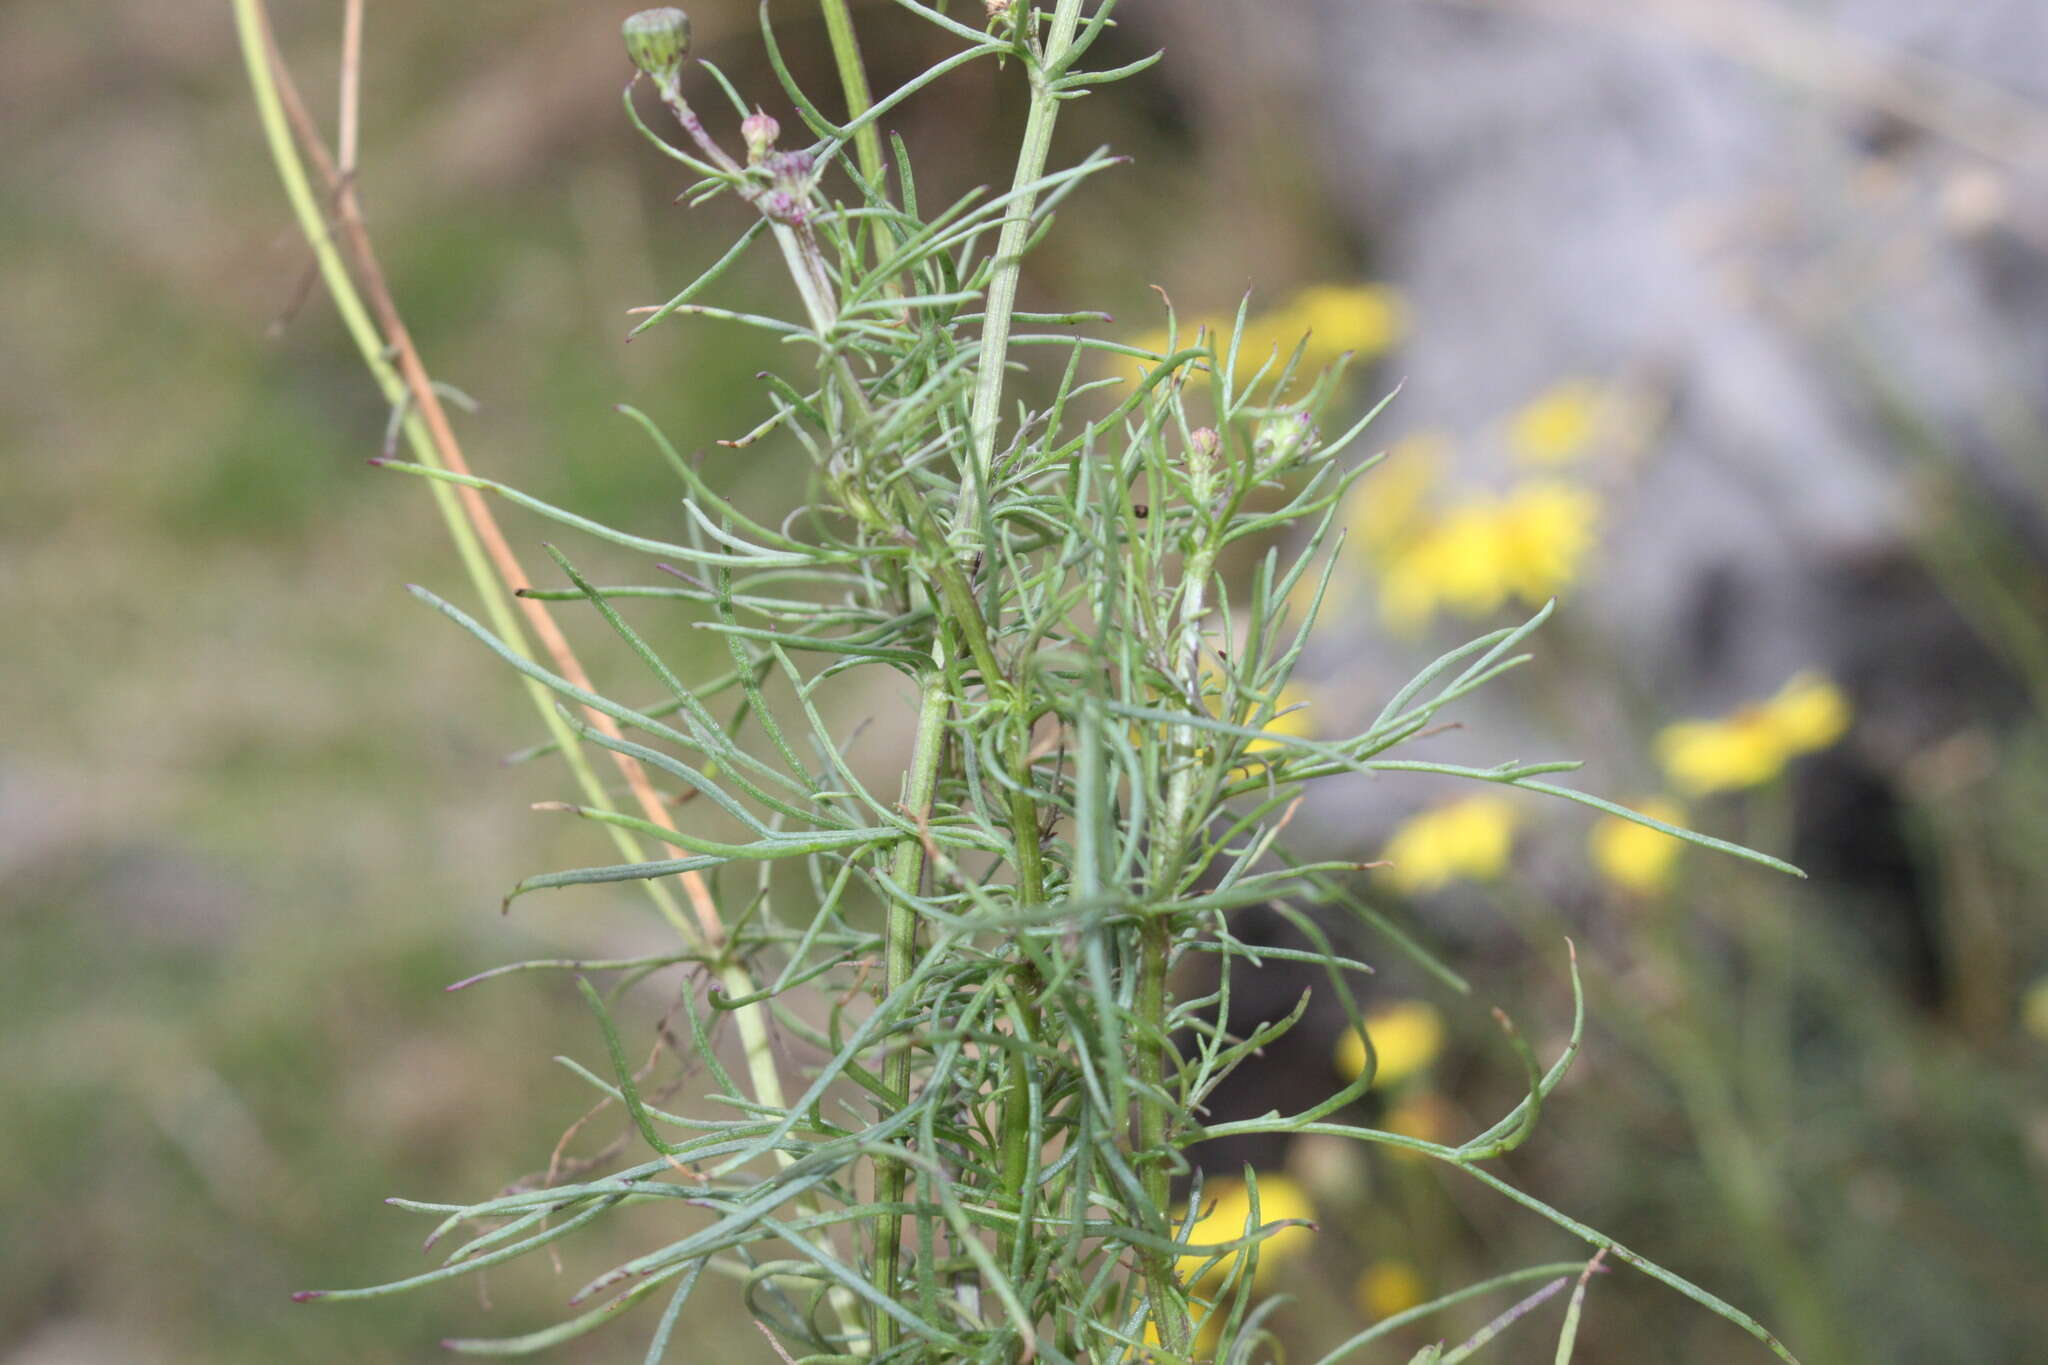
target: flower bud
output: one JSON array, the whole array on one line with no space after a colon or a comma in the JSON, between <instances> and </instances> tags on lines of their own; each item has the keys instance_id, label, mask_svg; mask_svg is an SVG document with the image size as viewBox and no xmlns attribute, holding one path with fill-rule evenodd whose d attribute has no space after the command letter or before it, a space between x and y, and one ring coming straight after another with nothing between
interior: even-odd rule
<instances>
[{"instance_id":1,"label":"flower bud","mask_svg":"<svg viewBox=\"0 0 2048 1365\"><path fill-rule=\"evenodd\" d=\"M1268 462L1273 470L1290 463L1313 443L1318 433L1313 417L1306 410L1272 416L1259 423L1254 435L1254 451Z\"/></svg>"},{"instance_id":2,"label":"flower bud","mask_svg":"<svg viewBox=\"0 0 2048 1365\"><path fill-rule=\"evenodd\" d=\"M629 56L640 70L657 81L666 84L676 81L690 46L690 24L687 14L680 8L668 6L638 12L627 18L622 27L622 33Z\"/></svg>"},{"instance_id":3,"label":"flower bud","mask_svg":"<svg viewBox=\"0 0 2048 1365\"><path fill-rule=\"evenodd\" d=\"M779 136L780 129L778 121L758 109L754 114L747 116L741 123L742 138L747 148L749 163L758 165L768 156Z\"/></svg>"}]
</instances>

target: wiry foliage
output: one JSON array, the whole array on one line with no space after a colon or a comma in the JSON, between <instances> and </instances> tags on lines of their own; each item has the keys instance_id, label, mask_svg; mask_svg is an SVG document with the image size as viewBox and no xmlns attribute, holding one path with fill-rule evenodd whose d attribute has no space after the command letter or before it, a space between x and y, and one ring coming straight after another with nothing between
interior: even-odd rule
<instances>
[{"instance_id":1,"label":"wiry foliage","mask_svg":"<svg viewBox=\"0 0 2048 1365\"><path fill-rule=\"evenodd\" d=\"M686 486L685 517L672 541L623 534L489 480L415 464L393 467L494 493L578 532L648 555L660 581L601 589L555 552L569 586L532 595L586 604L668 695L658 707L630 707L561 676L445 600L414 590L560 701L576 738L637 760L733 832L713 839L580 802L560 808L672 846L679 856L531 876L514 891L706 874L722 916L663 957L572 966L615 975L610 993L583 984L608 1049L608 1073L576 1072L629 1115L651 1158L600 1177L462 1205L411 1205L481 1229L432 1272L345 1298L431 1284L533 1253L625 1205L675 1201L697 1211L686 1234L597 1276L574 1297L585 1313L528 1338L451 1343L466 1352L519 1354L579 1335L648 1295L666 1296L646 1359L667 1359L679 1316L706 1271L733 1276L781 1351L813 1359L987 1360L1249 1359L1266 1313L1250 1296L1259 1243L1281 1227L1252 1210L1239 1238L1192 1246L1171 1194L1192 1143L1237 1133L1319 1132L1402 1146L1454 1165L1776 1343L1740 1312L1509 1187L1478 1165L1526 1139L1578 1041L1546 1071L1510 1028L1530 1093L1502 1122L1456 1147L1355 1127L1340 1114L1373 1083L1371 1059L1356 1082L1300 1113L1210 1125L1203 1100L1302 1011L1232 1034L1227 970L1212 994L1175 995L1190 958L1305 957L1320 965L1362 1033L1348 979L1369 968L1332 950L1300 905L1346 905L1455 989L1464 983L1344 892L1350 862L1297 862L1278 841L1307 782L1351 771L1433 772L1548 792L1642 819L1544 780L1568 762L1469 769L1392 756L1445 708L1512 667L1535 621L1477 639L1425 668L1358 736L1323 742L1270 733L1309 627L1283 605L1328 574L1333 509L1370 464L1340 461L1373 414L1327 437L1320 424L1343 373L1299 374L1301 354L1244 354L1234 334L1177 336L1159 353L1088 337L1092 314L1036 315L1014 309L1018 257L1047 230L1059 200L1115 161L1103 152L1049 171L1045 155L1059 102L1143 68L1084 69L1114 5L992 6L988 30L905 0L901 7L959 40L958 51L900 89L836 125L774 64L814 140L789 151L719 71L661 46L663 13L640 21L636 49L685 139L649 138L699 177L690 199L736 194L760 219L711 270L641 322L699 316L764 329L790 345L788 373L766 378L764 420L741 440L808 463L812 497L775 526L735 507L640 414L630 412ZM875 131L888 111L969 61L1006 58L1031 85L1032 114L1011 188L924 207L902 145L885 161ZM647 1101L609 1006L630 985L683 970L676 1047L711 1080L712 1113L670 1113ZM836 698L872 697L878 669L915 696L914 740L901 788L874 789L847 763ZM713 681L690 683L613 606L623 597L666 599L725 641L733 667ZM803 308L797 321L698 302L744 249L765 235L782 251ZM1231 911L1257 903L1291 914L1317 950L1252 949L1232 935ZM745 156L729 153L689 101L698 84L743 120ZM811 1049L800 1093L786 1097L770 1034ZM747 1076L730 1074L717 1044L724 1015L740 1020ZM1556 1270L1537 1266L1446 1297L1413 1316ZM578 721L570 707L611 717L618 734ZM1052 361L1023 384L1015 356Z\"/></svg>"}]
</instances>

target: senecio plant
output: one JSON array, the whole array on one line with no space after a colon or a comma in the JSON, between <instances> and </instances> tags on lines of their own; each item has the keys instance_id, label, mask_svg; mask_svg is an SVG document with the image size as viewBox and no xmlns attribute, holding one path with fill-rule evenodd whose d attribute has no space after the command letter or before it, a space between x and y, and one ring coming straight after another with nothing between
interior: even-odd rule
<instances>
[{"instance_id":1,"label":"senecio plant","mask_svg":"<svg viewBox=\"0 0 2048 1365\"><path fill-rule=\"evenodd\" d=\"M1344 889L1357 864L1292 858L1279 837L1312 780L1347 773L1443 774L1548 793L1727 849L1542 779L1572 763L1466 768L1394 756L1453 703L1512 667L1535 621L1474 640L1428 665L1355 737L1321 742L1270 731L1329 576L1334 508L1370 463L1341 460L1372 414L1330 435L1321 423L1344 368L1301 374L1301 354L1246 354L1233 335L1178 335L1162 353L1088 336L1103 315L1019 312L1019 265L1064 197L1116 158L1046 167L1061 104L1151 65L1088 69L1114 2L991 0L972 23L912 0L895 3L956 42L950 55L885 98L871 100L842 6L824 6L852 117L838 124L789 77L763 13L770 62L808 131L795 139L690 49L687 17L668 7L627 19L627 116L691 177L690 202L735 195L755 219L718 263L639 324L691 316L762 329L788 344L786 372L765 378L760 424L740 439L810 472L808 501L777 525L748 516L636 413L686 490L673 541L628 536L484 478L391 460L394 467L485 492L650 559L649 585L600 589L555 551L569 587L527 593L583 605L644 666L659 705L626 705L557 674L445 600L418 594L558 700L575 737L643 764L707 833L686 832L583 802L558 808L673 847L678 857L533 875L513 892L630 881L692 886L698 914L673 913L675 950L637 961L516 964L579 969L606 1063L572 1070L626 1116L647 1158L600 1175L460 1205L404 1203L471 1231L439 1269L379 1288L303 1294L341 1300L437 1283L555 1247L627 1205L673 1209L671 1239L602 1272L573 1295L580 1314L529 1337L448 1343L462 1352L520 1354L573 1338L659 1295L646 1361L667 1360L678 1322L706 1275L731 1278L781 1359L825 1362L1252 1360L1275 1307L1251 1295L1261 1242L1287 1224L1260 1217L1255 1173L1238 1235L1197 1241L1205 1197L1188 1149L1223 1135L1316 1133L1400 1147L1442 1162L1549 1219L1608 1259L1642 1269L1790 1355L1749 1316L1509 1185L1485 1165L1526 1139L1579 1042L1545 1068L1511 1027L1502 1038L1529 1078L1526 1099L1468 1142L1447 1146L1356 1125L1345 1114L1373 1082L1372 1050L1350 984L1369 967L1332 949L1319 926L1347 914L1400 952L1423 951ZM1289 958L1316 963L1358 1027L1369 1061L1357 1081L1298 1112L1211 1124L1204 1097L1298 1021L1303 1009L1247 1027L1231 1010L1229 963ZM1011 184L931 210L899 140L885 159L879 132L889 112L977 60L1028 84L1030 107ZM853 735L829 720L894 691L914 714L900 785L865 781L845 759ZM761 237L781 254L802 310L789 320L696 302ZM614 607L620 598L652 599L722 640L732 667L692 682ZM1330 1361L1454 1303L1582 1271L1576 1263L1515 1269L1361 1330ZM613 1017L620 996L641 983L666 983L675 1018L643 1065ZM1232 933L1234 910L1276 906L1315 948L1254 950ZM681 131L665 139L636 112L643 79ZM685 1074L710 1092L668 1112ZM1422 1358L1460 1360L1497 1328L1462 1346ZM1575 1297L1557 1358L1570 1355Z\"/></svg>"}]
</instances>

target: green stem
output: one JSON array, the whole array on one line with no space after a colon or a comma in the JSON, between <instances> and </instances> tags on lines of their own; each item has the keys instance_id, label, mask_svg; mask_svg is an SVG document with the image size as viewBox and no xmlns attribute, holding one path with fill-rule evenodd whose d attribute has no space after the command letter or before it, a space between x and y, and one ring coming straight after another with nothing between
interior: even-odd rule
<instances>
[{"instance_id":1,"label":"green stem","mask_svg":"<svg viewBox=\"0 0 2048 1365\"><path fill-rule=\"evenodd\" d=\"M1045 48L1029 66L1031 101L1012 188L1015 197L999 237L985 314L970 425L972 450L963 473L962 501L955 533L958 549L970 550L979 543L979 518L984 485L990 475L1005 378L1005 363L1024 249L1029 237L1036 193L1028 188L1043 175L1060 103L1048 73L1058 68L1073 41L1082 9L1081 0L1059 0Z\"/></svg>"},{"instance_id":2,"label":"green stem","mask_svg":"<svg viewBox=\"0 0 2048 1365\"><path fill-rule=\"evenodd\" d=\"M985 620L958 561L942 551L936 557L935 574L942 603L965 636L969 651L982 675L985 690L1009 706L1014 729L1009 754L1013 787L1007 797L1015 853L1021 904L1042 904L1045 899L1039 829L1039 808L1030 786L1030 734L1032 717L1027 699L1008 683L994 655Z\"/></svg>"},{"instance_id":3,"label":"green stem","mask_svg":"<svg viewBox=\"0 0 2048 1365\"><path fill-rule=\"evenodd\" d=\"M1144 1033L1137 1053L1137 1077L1140 1083L1137 1156L1145 1165L1142 1178L1148 1203L1153 1210L1166 1210L1171 1197L1164 1093L1167 1038L1165 1030L1165 987L1172 930L1165 915L1147 917L1141 930L1141 954L1136 1009ZM1191 1329L1186 1309L1176 1292L1175 1259L1170 1253L1147 1253L1143 1259L1152 1317L1167 1348L1177 1354L1187 1354Z\"/></svg>"},{"instance_id":4,"label":"green stem","mask_svg":"<svg viewBox=\"0 0 2048 1365\"><path fill-rule=\"evenodd\" d=\"M1031 1174L1033 1148L1031 1119L1030 1062L1021 1048L1011 1054L1007 1070L1008 1091L1002 1112L1000 1142L1003 1207L1019 1214L1019 1221L1003 1228L999 1235L999 1260L1013 1276L1017 1270L1015 1256L1018 1245L1026 1236L1022 1215L1026 1201L1025 1185ZM1022 1010L1016 1016L1015 1028L1020 1043L1028 1041Z\"/></svg>"},{"instance_id":5,"label":"green stem","mask_svg":"<svg viewBox=\"0 0 2048 1365\"><path fill-rule=\"evenodd\" d=\"M845 0L819 0L847 105L849 122L859 119L872 106L872 98L859 45ZM878 130L872 121L856 131L855 144L862 175L871 185L880 186L884 170Z\"/></svg>"},{"instance_id":6,"label":"green stem","mask_svg":"<svg viewBox=\"0 0 2048 1365\"><path fill-rule=\"evenodd\" d=\"M904 797L905 810L914 818L922 818L933 801L944 743L943 723L952 699L946 686L946 663L953 649L952 632L942 620L933 651L933 666L923 679L919 717ZM885 999L904 989L915 967L917 920L914 908L899 898L890 904L887 915L885 957ZM883 1296L894 1299L901 1260L902 1220L898 1214L884 1211L877 1234L874 1285ZM914 893L923 868L923 842L911 838L896 846L889 873L899 887ZM909 1173L902 1161L886 1160L877 1163L877 1201L885 1206L902 1203ZM912 1055L907 1047L897 1047L883 1060L883 1087L896 1096L909 1097ZM895 1345L900 1327L891 1316L877 1312L873 1326L873 1354L884 1355Z\"/></svg>"},{"instance_id":7,"label":"green stem","mask_svg":"<svg viewBox=\"0 0 2048 1365\"><path fill-rule=\"evenodd\" d=\"M1162 894L1173 895L1177 888L1195 832L1192 808L1200 766L1195 756L1201 738L1195 726L1177 726L1173 734L1172 753L1176 767L1169 787L1164 838L1168 876L1161 884ZM1189 698L1199 698L1202 687L1200 620L1207 610L1207 583L1214 566L1215 546L1204 542L1189 554L1184 576L1178 633L1183 686Z\"/></svg>"}]
</instances>

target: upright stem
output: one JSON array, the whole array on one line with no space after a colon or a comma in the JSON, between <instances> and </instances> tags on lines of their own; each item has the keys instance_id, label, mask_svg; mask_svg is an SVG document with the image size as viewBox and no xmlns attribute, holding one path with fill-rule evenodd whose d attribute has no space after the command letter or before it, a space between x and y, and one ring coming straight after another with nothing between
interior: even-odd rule
<instances>
[{"instance_id":1,"label":"upright stem","mask_svg":"<svg viewBox=\"0 0 2048 1365\"><path fill-rule=\"evenodd\" d=\"M944 743L943 723L952 700L946 685L946 666L954 646L952 632L942 617L930 670L923 676L919 716L905 792L905 806L912 819L923 819L932 804ZM900 897L890 903L887 916L885 956L885 994L891 996L904 988L915 968L916 910ZM902 1223L899 1213L884 1211L878 1231L875 1261L875 1286L882 1295L894 1299L901 1261ZM899 888L914 894L922 873L924 850L920 840L906 839L896 847L889 873ZM908 1170L899 1160L878 1162L876 1199L885 1207L903 1202ZM907 1047L897 1047L883 1061L882 1074L885 1090L908 1101L911 1073L911 1055ZM894 1347L900 1327L891 1316L878 1312L874 1315L873 1354L881 1356Z\"/></svg>"},{"instance_id":2,"label":"upright stem","mask_svg":"<svg viewBox=\"0 0 2048 1365\"><path fill-rule=\"evenodd\" d=\"M1194 758L1200 732L1192 725L1175 727L1171 751L1175 768L1169 787L1165 830L1168 877L1176 881L1185 862L1187 844L1192 832L1189 827L1198 768ZM1184 573L1181 609L1178 625L1181 683L1189 698L1199 698L1201 690L1201 619L1206 612L1206 585L1214 563L1214 547L1203 543L1190 552ZM1172 888L1161 887L1164 894L1172 894Z\"/></svg>"},{"instance_id":3,"label":"upright stem","mask_svg":"<svg viewBox=\"0 0 2048 1365\"><path fill-rule=\"evenodd\" d=\"M1146 919L1140 931L1140 970L1135 1007L1144 1031L1136 1060L1141 1092L1138 1104L1138 1156L1145 1164L1142 1177L1148 1203L1152 1209L1167 1209L1171 1197L1170 1174L1166 1163L1167 1141L1164 1093L1167 1038L1165 1030L1165 986L1172 931L1166 916L1154 914ZM1175 1259L1170 1252L1146 1253L1143 1265L1152 1314L1166 1348L1178 1354L1186 1354L1191 1333L1185 1308L1176 1293Z\"/></svg>"},{"instance_id":4,"label":"upright stem","mask_svg":"<svg viewBox=\"0 0 2048 1365\"><path fill-rule=\"evenodd\" d=\"M845 0L819 0L847 105L849 121L857 119L872 106L872 98L860 49ZM862 175L871 185L880 185L884 171L879 133L874 123L869 123L856 132L855 144Z\"/></svg>"},{"instance_id":5,"label":"upright stem","mask_svg":"<svg viewBox=\"0 0 2048 1365\"><path fill-rule=\"evenodd\" d=\"M1057 69L1074 40L1083 0L1058 0L1048 39L1038 60L1028 66L1032 99L1011 189L1016 196L999 237L988 295L970 422L971 452L963 473L962 500L954 534L957 549L970 550L979 545L979 518L985 485L990 475L1004 386L1006 357L1023 253L1029 236L1037 192L1027 189L1044 174L1059 105L1049 72Z\"/></svg>"}]
</instances>

